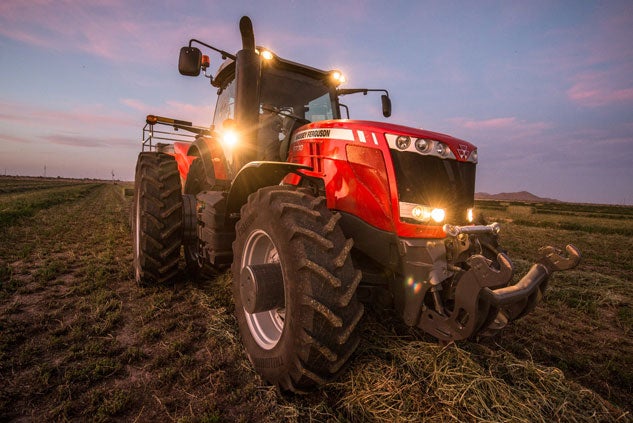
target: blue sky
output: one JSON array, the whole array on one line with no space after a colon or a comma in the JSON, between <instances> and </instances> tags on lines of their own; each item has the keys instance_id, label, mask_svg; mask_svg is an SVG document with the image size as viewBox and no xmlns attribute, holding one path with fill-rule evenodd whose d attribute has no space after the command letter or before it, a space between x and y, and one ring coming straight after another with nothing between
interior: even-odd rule
<instances>
[{"instance_id":1,"label":"blue sky","mask_svg":"<svg viewBox=\"0 0 633 423\"><path fill-rule=\"evenodd\" d=\"M324 69L339 68L347 75L347 87L387 88L395 108L390 122L447 133L472 142L479 147L477 191L493 193L526 190L538 195L576 202L633 204L633 1L621 1L299 1L146 1L3 0L0 4L0 174L43 175L45 165L48 176L108 178L132 179L145 116L151 113L188 120L201 125L210 124L215 92L204 79L180 76L176 68L179 48L194 37L234 53L241 47L237 24L241 15L249 15L254 22L256 42L289 59ZM379 96L346 97L353 118L381 120ZM211 55L213 70L219 63L219 57Z\"/></svg>"}]
</instances>

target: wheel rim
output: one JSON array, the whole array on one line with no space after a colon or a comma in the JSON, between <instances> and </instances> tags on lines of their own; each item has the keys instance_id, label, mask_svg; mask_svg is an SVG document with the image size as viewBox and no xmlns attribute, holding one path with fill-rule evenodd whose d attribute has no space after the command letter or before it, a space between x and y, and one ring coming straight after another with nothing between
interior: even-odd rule
<instances>
[{"instance_id":1,"label":"wheel rim","mask_svg":"<svg viewBox=\"0 0 633 423\"><path fill-rule=\"evenodd\" d=\"M285 314L285 307L251 314L245 310L244 311L250 332L254 339L260 347L266 350L270 350L276 346L280 339L284 328ZM268 235L263 230L257 230L250 234L245 244L243 258L242 256L241 269L249 265L256 264L275 263L280 261L277 249Z\"/></svg>"}]
</instances>

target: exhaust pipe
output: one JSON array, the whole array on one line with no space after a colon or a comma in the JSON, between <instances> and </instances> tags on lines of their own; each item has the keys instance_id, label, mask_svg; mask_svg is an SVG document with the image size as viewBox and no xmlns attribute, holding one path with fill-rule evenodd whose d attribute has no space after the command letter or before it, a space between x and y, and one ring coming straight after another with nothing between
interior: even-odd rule
<instances>
[{"instance_id":1,"label":"exhaust pipe","mask_svg":"<svg viewBox=\"0 0 633 423\"><path fill-rule=\"evenodd\" d=\"M256 159L257 150L256 141L259 112L259 90L261 67L260 56L256 53L253 26L249 17L243 16L239 23L243 49L236 53L236 81L235 118L240 136L240 148L236 158L237 171L246 164Z\"/></svg>"},{"instance_id":2,"label":"exhaust pipe","mask_svg":"<svg viewBox=\"0 0 633 423\"><path fill-rule=\"evenodd\" d=\"M239 26L242 39L242 49L247 50L255 50L255 46L254 33L253 29L252 22L248 16L244 16L240 19Z\"/></svg>"}]
</instances>

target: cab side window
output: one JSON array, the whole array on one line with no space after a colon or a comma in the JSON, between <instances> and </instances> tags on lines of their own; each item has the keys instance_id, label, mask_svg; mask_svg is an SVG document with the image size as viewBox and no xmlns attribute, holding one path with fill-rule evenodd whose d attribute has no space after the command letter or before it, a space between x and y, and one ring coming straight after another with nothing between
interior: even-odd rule
<instances>
[{"instance_id":1,"label":"cab side window","mask_svg":"<svg viewBox=\"0 0 633 423\"><path fill-rule=\"evenodd\" d=\"M222 123L227 119L235 119L235 85L233 80L222 91L217 100L213 122L214 128L222 130Z\"/></svg>"}]
</instances>

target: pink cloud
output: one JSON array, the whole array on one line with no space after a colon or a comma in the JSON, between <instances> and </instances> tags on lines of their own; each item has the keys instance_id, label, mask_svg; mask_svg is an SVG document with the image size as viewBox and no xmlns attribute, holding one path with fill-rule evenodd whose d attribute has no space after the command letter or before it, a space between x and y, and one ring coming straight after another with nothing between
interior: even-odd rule
<instances>
[{"instance_id":1,"label":"pink cloud","mask_svg":"<svg viewBox=\"0 0 633 423\"><path fill-rule=\"evenodd\" d=\"M135 99L127 98L125 98L120 100L120 102L128 107L141 112L146 113L150 108L151 107L139 100Z\"/></svg>"},{"instance_id":2,"label":"pink cloud","mask_svg":"<svg viewBox=\"0 0 633 423\"><path fill-rule=\"evenodd\" d=\"M170 100L165 101L163 105L149 105L137 99L125 98L120 100L121 103L130 108L146 114L153 114L192 122L195 125L210 126L213 111L211 103L203 105L186 103Z\"/></svg>"},{"instance_id":3,"label":"pink cloud","mask_svg":"<svg viewBox=\"0 0 633 423\"><path fill-rule=\"evenodd\" d=\"M445 119L451 126L444 131L472 142L476 145L482 147L482 151L491 151L489 146L494 145L506 146L509 142L515 145L533 145L548 137L549 130L553 125L547 122L538 121L533 122L510 116L512 117L497 117L485 119L477 119L460 117ZM525 159L535 152L527 151L522 148L517 150L503 148L498 151L504 151L504 160L512 157Z\"/></svg>"},{"instance_id":4,"label":"pink cloud","mask_svg":"<svg viewBox=\"0 0 633 423\"><path fill-rule=\"evenodd\" d=\"M578 75L573 78L573 84L567 91L567 95L570 100L582 106L591 107L597 107L606 106L611 104L633 102L633 83L630 82L630 73L627 79L622 78L616 70L610 71L602 71L586 72Z\"/></svg>"},{"instance_id":5,"label":"pink cloud","mask_svg":"<svg viewBox=\"0 0 633 423\"><path fill-rule=\"evenodd\" d=\"M32 139L24 137L18 136L14 136L5 134L1 134L3 135L0 135L0 139L1 141L5 141L24 144L31 143Z\"/></svg>"},{"instance_id":6,"label":"pink cloud","mask_svg":"<svg viewBox=\"0 0 633 423\"><path fill-rule=\"evenodd\" d=\"M481 120L476 120L461 118L456 118L452 119L453 122L458 124L465 128L478 130L479 129L492 129L507 128L516 124L517 120L516 117L504 117L502 118L496 118Z\"/></svg>"},{"instance_id":7,"label":"pink cloud","mask_svg":"<svg viewBox=\"0 0 633 423\"><path fill-rule=\"evenodd\" d=\"M145 3L135 4L123 0L95 1L86 1L80 2L69 0L52 1L48 0L3 0L0 4L0 35L37 47L59 51L79 51L117 62L155 63L159 61L173 61L174 50L190 38L192 28L196 28L199 37L213 33L215 41L234 38L237 30L236 23L210 23L199 16L175 15L182 10L179 3L173 3L174 10L170 10L168 5L161 10L163 18L156 18L155 14L148 13L147 8L153 7Z\"/></svg>"},{"instance_id":8,"label":"pink cloud","mask_svg":"<svg viewBox=\"0 0 633 423\"><path fill-rule=\"evenodd\" d=\"M91 125L96 125L139 126L135 118L124 114L118 113L113 114L110 110L102 110L102 107L98 105L83 105L81 109L61 110L55 110L39 106L16 102L12 102L0 101L0 121L11 123L35 122L39 124L62 125L74 125L78 124Z\"/></svg>"},{"instance_id":9,"label":"pink cloud","mask_svg":"<svg viewBox=\"0 0 633 423\"><path fill-rule=\"evenodd\" d=\"M209 126L211 123L213 109L212 109L211 104L205 105L197 105L179 102L177 101L167 101L164 109L167 116L192 122L195 125Z\"/></svg>"},{"instance_id":10,"label":"pink cloud","mask_svg":"<svg viewBox=\"0 0 633 423\"><path fill-rule=\"evenodd\" d=\"M459 117L448 119L448 121L457 126L466 130L471 133L481 133L498 135L510 139L516 139L524 137L533 136L540 134L545 130L551 127L551 124L544 122L530 122L519 119L515 117L501 117L478 120Z\"/></svg>"},{"instance_id":11,"label":"pink cloud","mask_svg":"<svg viewBox=\"0 0 633 423\"><path fill-rule=\"evenodd\" d=\"M71 135L52 134L40 138L53 144L77 147L131 147L138 148L138 144L126 138L106 137L108 138L79 135Z\"/></svg>"}]
</instances>

